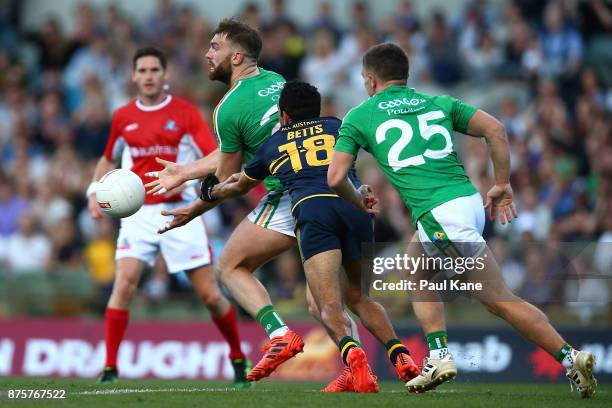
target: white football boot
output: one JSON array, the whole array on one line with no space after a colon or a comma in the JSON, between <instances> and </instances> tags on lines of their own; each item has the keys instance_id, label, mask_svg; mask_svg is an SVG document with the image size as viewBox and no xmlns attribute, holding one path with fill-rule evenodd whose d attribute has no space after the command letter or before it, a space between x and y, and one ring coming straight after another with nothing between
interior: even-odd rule
<instances>
[{"instance_id":1,"label":"white football boot","mask_svg":"<svg viewBox=\"0 0 612 408\"><path fill-rule=\"evenodd\" d=\"M423 367L420 374L405 384L407 392L412 393L421 393L435 388L442 383L452 380L457 376L457 370L452 355L448 354L441 359L433 359L426 357L424 360Z\"/></svg>"},{"instance_id":2,"label":"white football boot","mask_svg":"<svg viewBox=\"0 0 612 408\"><path fill-rule=\"evenodd\" d=\"M582 351L577 351L573 356L572 354L573 362L572 367L567 371L566 376L569 379L572 392L575 386L582 398L588 398L593 395L597 386L597 381L592 374L596 363L593 353Z\"/></svg>"}]
</instances>

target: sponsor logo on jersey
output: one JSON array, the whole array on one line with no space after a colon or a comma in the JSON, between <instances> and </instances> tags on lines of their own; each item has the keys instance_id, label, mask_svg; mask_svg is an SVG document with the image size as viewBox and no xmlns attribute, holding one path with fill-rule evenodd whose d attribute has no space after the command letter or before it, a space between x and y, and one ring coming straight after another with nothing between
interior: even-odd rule
<instances>
[{"instance_id":1,"label":"sponsor logo on jersey","mask_svg":"<svg viewBox=\"0 0 612 408\"><path fill-rule=\"evenodd\" d=\"M178 128L175 121L173 120L168 120L163 130L176 131L178 130Z\"/></svg>"},{"instance_id":2,"label":"sponsor logo on jersey","mask_svg":"<svg viewBox=\"0 0 612 408\"><path fill-rule=\"evenodd\" d=\"M134 158L153 156L164 155L178 155L178 148L174 146L164 145L156 145L158 146L138 147L130 147L129 149L130 155Z\"/></svg>"},{"instance_id":3,"label":"sponsor logo on jersey","mask_svg":"<svg viewBox=\"0 0 612 408\"><path fill-rule=\"evenodd\" d=\"M280 81L275 84L270 85L270 86L265 89L259 90L257 94L262 97L268 96L277 93L283 89L285 82Z\"/></svg>"},{"instance_id":4,"label":"sponsor logo on jersey","mask_svg":"<svg viewBox=\"0 0 612 408\"><path fill-rule=\"evenodd\" d=\"M378 104L378 108L384 110L402 107L406 107L413 108L416 110L427 100L420 98L403 98L401 99L396 99L389 101L382 101Z\"/></svg>"},{"instance_id":5,"label":"sponsor logo on jersey","mask_svg":"<svg viewBox=\"0 0 612 408\"><path fill-rule=\"evenodd\" d=\"M125 127L125 131L127 132L129 131L133 131L137 129L138 129L139 125L138 123L131 123Z\"/></svg>"},{"instance_id":6,"label":"sponsor logo on jersey","mask_svg":"<svg viewBox=\"0 0 612 408\"><path fill-rule=\"evenodd\" d=\"M193 260L202 258L205 256L202 254L196 254L198 255L193 255L189 258Z\"/></svg>"}]
</instances>

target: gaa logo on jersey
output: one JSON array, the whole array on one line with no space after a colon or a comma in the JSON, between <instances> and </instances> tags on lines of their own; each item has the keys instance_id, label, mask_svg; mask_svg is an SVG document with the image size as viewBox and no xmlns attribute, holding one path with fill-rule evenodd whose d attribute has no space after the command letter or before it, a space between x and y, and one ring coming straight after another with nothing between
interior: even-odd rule
<instances>
[{"instance_id":1,"label":"gaa logo on jersey","mask_svg":"<svg viewBox=\"0 0 612 408\"><path fill-rule=\"evenodd\" d=\"M168 120L163 130L176 131L178 130L178 128L175 121L173 120Z\"/></svg>"},{"instance_id":2,"label":"gaa logo on jersey","mask_svg":"<svg viewBox=\"0 0 612 408\"><path fill-rule=\"evenodd\" d=\"M433 233L433 240L434 242L441 241L445 239L445 233L443 232L438 232L440 231Z\"/></svg>"}]
</instances>

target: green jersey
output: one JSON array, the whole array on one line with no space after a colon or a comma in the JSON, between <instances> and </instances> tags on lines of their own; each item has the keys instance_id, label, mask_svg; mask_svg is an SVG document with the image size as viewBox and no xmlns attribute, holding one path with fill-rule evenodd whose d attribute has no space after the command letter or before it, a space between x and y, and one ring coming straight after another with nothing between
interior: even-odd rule
<instances>
[{"instance_id":1,"label":"green jersey","mask_svg":"<svg viewBox=\"0 0 612 408\"><path fill-rule=\"evenodd\" d=\"M259 75L238 80L225 95L216 107L213 113L213 127L218 140L220 152L229 153L242 151L244 163L249 162L260 145L264 143L279 127L279 116L277 104L285 82L284 78L279 74L259 68ZM268 191L284 191L283 187L275 177L267 177L263 183Z\"/></svg>"},{"instance_id":2,"label":"green jersey","mask_svg":"<svg viewBox=\"0 0 612 408\"><path fill-rule=\"evenodd\" d=\"M477 109L449 96L432 96L418 92L405 86L392 86L375 95L350 111L343 120L335 150L355 155L361 147L372 154L385 174L410 210L415 227L420 217L437 206L455 198L475 194L476 190L467 176L454 148L454 130L465 133L468 123Z\"/></svg>"}]
</instances>

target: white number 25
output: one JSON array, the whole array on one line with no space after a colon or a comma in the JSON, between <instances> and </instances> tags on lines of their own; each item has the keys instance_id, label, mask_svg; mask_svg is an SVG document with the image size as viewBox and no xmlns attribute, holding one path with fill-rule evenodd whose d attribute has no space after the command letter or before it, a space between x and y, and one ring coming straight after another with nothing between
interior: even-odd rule
<instances>
[{"instance_id":1,"label":"white number 25","mask_svg":"<svg viewBox=\"0 0 612 408\"><path fill-rule=\"evenodd\" d=\"M422 138L429 141L433 136L438 134L443 136L446 143L443 149L437 150L427 149L421 154L403 159L398 158L404 149L410 142L413 136L414 132L410 124L403 120L399 119L391 119L384 122L376 128L376 142L379 144L385 141L387 132L391 129L400 129L401 133L400 138L393 145L389 151L388 156L388 162L394 171L410 166L416 166L425 164L425 157L432 159L440 159L445 157L452 153L453 147L450 134L446 128L440 125L431 125L427 122L445 118L443 111L432 111L417 116L419 127L419 133Z\"/></svg>"}]
</instances>

